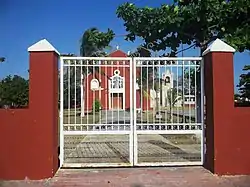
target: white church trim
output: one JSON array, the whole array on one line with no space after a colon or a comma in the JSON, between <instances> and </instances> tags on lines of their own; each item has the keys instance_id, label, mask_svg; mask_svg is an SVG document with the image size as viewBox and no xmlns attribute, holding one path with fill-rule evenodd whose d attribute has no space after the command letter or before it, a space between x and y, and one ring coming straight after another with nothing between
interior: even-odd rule
<instances>
[{"instance_id":1,"label":"white church trim","mask_svg":"<svg viewBox=\"0 0 250 187\"><path fill-rule=\"evenodd\" d=\"M114 74L110 79L108 82L109 98L109 107L107 108L112 109L113 104L111 103L113 102L112 98L112 94L117 94L122 95L122 109L125 110L125 78L121 76L120 75L120 71L118 70L114 70Z\"/></svg>"}]
</instances>

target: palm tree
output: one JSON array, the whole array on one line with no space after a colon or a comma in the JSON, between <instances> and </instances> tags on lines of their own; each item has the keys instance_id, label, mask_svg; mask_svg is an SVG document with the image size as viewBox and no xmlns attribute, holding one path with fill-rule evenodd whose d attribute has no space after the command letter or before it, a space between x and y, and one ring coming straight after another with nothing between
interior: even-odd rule
<instances>
[{"instance_id":1,"label":"palm tree","mask_svg":"<svg viewBox=\"0 0 250 187\"><path fill-rule=\"evenodd\" d=\"M97 29L98 28L93 27L91 28L86 30L83 34L81 38L80 45L80 55L83 56L87 57L100 56L106 56L106 54L103 50L107 47L108 47L111 41L112 41L114 37L114 32L111 30L109 28L107 32L102 32Z\"/></svg>"},{"instance_id":2,"label":"palm tree","mask_svg":"<svg viewBox=\"0 0 250 187\"><path fill-rule=\"evenodd\" d=\"M109 47L110 42L113 40L114 36L115 36L113 31L109 29L108 30L107 32L100 32L97 28L93 27L94 28L87 29L83 34L81 38L80 45L80 55L86 57L98 57L107 56L107 54L104 50L108 47ZM90 73L94 74L100 72L99 67L95 66L96 67L87 66L89 67L83 66L79 67L81 68L79 72L82 72L82 76L81 74L80 76L83 82L86 78L86 76ZM81 85L80 86L81 92L84 94L80 97L83 97L81 102L82 106L81 112L82 110L81 116L84 116L84 108L85 102L84 104L85 93L87 93L83 90L87 90L83 87L85 84ZM95 63L94 60L92 61L88 61L89 65ZM103 72L100 73L104 74Z\"/></svg>"}]
</instances>

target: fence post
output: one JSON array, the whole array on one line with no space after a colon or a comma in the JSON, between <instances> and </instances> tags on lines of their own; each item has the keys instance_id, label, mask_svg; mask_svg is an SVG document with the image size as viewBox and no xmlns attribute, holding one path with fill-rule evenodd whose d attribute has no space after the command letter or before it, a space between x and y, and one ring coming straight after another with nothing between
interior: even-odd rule
<instances>
[{"instance_id":1,"label":"fence post","mask_svg":"<svg viewBox=\"0 0 250 187\"><path fill-rule=\"evenodd\" d=\"M36 134L36 143L37 141L36 150L38 153L36 158L37 164L37 169L35 178L43 178L52 177L56 172L58 168L58 127L59 125L58 118L58 58L59 54L55 48L45 39L36 43L28 48L30 60L30 70L29 83L30 87L29 98L29 116L32 122L33 122L34 130Z\"/></svg>"},{"instance_id":2,"label":"fence post","mask_svg":"<svg viewBox=\"0 0 250 187\"><path fill-rule=\"evenodd\" d=\"M206 114L206 119L205 123L206 127L205 131L206 145L206 151L204 163L204 167L216 174L226 174L222 172L226 162L225 161L228 156L225 151L225 147L228 147L227 140L228 136L227 133L231 130L227 128L230 128L233 124L234 96L233 54L236 50L219 39L217 39L203 52L204 62L204 80L205 92L206 104L205 108Z\"/></svg>"}]
</instances>

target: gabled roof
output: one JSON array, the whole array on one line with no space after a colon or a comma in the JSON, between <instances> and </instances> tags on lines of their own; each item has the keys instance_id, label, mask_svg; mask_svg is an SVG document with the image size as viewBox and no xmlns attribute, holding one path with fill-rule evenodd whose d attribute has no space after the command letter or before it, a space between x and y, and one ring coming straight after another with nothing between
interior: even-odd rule
<instances>
[{"instance_id":1,"label":"gabled roof","mask_svg":"<svg viewBox=\"0 0 250 187\"><path fill-rule=\"evenodd\" d=\"M116 50L110 53L109 56L110 57L127 57L127 54L124 52L118 49L119 50Z\"/></svg>"}]
</instances>

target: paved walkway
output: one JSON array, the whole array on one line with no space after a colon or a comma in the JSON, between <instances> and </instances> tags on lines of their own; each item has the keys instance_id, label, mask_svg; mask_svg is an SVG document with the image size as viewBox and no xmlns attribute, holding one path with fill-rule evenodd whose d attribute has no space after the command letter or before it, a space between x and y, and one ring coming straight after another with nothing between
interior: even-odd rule
<instances>
[{"instance_id":1,"label":"paved walkway","mask_svg":"<svg viewBox=\"0 0 250 187\"><path fill-rule=\"evenodd\" d=\"M74 139L67 139L65 142L65 163L129 163L129 135L85 135L80 142L75 142ZM175 138L171 142L169 139L169 135L147 134L149 135L138 135L138 159L139 163L152 162L185 162L200 161L200 152L201 150L200 143L196 142L190 142L178 144L174 144ZM183 140L179 136L175 136L180 138L179 140Z\"/></svg>"},{"instance_id":2,"label":"paved walkway","mask_svg":"<svg viewBox=\"0 0 250 187\"><path fill-rule=\"evenodd\" d=\"M74 187L78 187L82 186L91 187L250 187L250 176L220 177L212 174L206 170L200 167L176 168L172 168L139 168L107 169L97 170L99 169L83 170L59 170L55 177L49 180L39 181L24 181L6 182L0 183L0 187Z\"/></svg>"}]
</instances>

